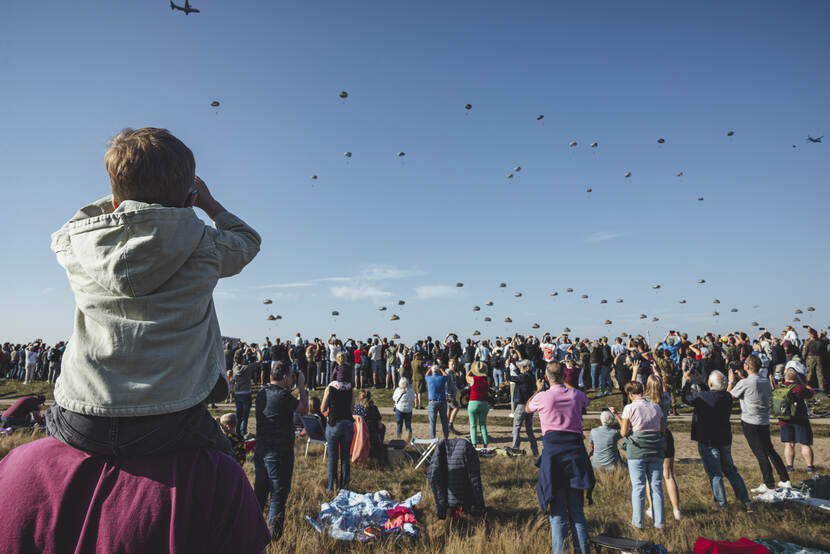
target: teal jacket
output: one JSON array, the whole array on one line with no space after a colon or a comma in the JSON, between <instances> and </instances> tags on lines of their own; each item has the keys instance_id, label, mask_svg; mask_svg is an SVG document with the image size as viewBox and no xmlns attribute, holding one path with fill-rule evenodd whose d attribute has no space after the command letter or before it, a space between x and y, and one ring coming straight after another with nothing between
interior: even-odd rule
<instances>
[{"instance_id":1,"label":"teal jacket","mask_svg":"<svg viewBox=\"0 0 830 554\"><path fill-rule=\"evenodd\" d=\"M651 431L642 431L632 433L625 437L621 446L626 452L627 459L661 458L665 457L666 442L664 437L659 432Z\"/></svg>"}]
</instances>

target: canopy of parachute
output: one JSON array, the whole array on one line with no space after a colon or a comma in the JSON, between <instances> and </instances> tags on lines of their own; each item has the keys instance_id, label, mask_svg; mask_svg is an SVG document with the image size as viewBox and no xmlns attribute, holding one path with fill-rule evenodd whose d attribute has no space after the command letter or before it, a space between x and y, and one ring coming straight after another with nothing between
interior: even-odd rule
<instances>
[{"instance_id":1,"label":"canopy of parachute","mask_svg":"<svg viewBox=\"0 0 830 554\"><path fill-rule=\"evenodd\" d=\"M390 317L391 322L392 321L396 321L400 319L398 315L394 314Z\"/></svg>"},{"instance_id":2,"label":"canopy of parachute","mask_svg":"<svg viewBox=\"0 0 830 554\"><path fill-rule=\"evenodd\" d=\"M632 174L630 173L632 172L626 172L624 175L625 178L630 178Z\"/></svg>"},{"instance_id":3,"label":"canopy of parachute","mask_svg":"<svg viewBox=\"0 0 830 554\"><path fill-rule=\"evenodd\" d=\"M474 336L480 336L480 331L476 330L474 330L472 334Z\"/></svg>"},{"instance_id":4,"label":"canopy of parachute","mask_svg":"<svg viewBox=\"0 0 830 554\"><path fill-rule=\"evenodd\" d=\"M340 92L339 92L338 96L343 99L347 98L349 95L347 91L342 91Z\"/></svg>"},{"instance_id":5,"label":"canopy of parachute","mask_svg":"<svg viewBox=\"0 0 830 554\"><path fill-rule=\"evenodd\" d=\"M514 176L514 174L512 173L508 173L507 176L508 179L512 179Z\"/></svg>"},{"instance_id":6,"label":"canopy of parachute","mask_svg":"<svg viewBox=\"0 0 830 554\"><path fill-rule=\"evenodd\" d=\"M276 318L274 315L268 315L266 319L269 321L273 321L277 319Z\"/></svg>"},{"instance_id":7,"label":"canopy of parachute","mask_svg":"<svg viewBox=\"0 0 830 554\"><path fill-rule=\"evenodd\" d=\"M396 303L401 306L405 305L406 302L404 300L400 300Z\"/></svg>"},{"instance_id":8,"label":"canopy of parachute","mask_svg":"<svg viewBox=\"0 0 830 554\"><path fill-rule=\"evenodd\" d=\"M623 303L623 299L621 298L618 299L614 302L619 303Z\"/></svg>"},{"instance_id":9,"label":"canopy of parachute","mask_svg":"<svg viewBox=\"0 0 830 554\"><path fill-rule=\"evenodd\" d=\"M698 196L697 201L704 201L704 197L699 197Z\"/></svg>"},{"instance_id":10,"label":"canopy of parachute","mask_svg":"<svg viewBox=\"0 0 830 554\"><path fill-rule=\"evenodd\" d=\"M488 306L492 306L495 304L491 301L489 301L485 304Z\"/></svg>"},{"instance_id":11,"label":"canopy of parachute","mask_svg":"<svg viewBox=\"0 0 830 554\"><path fill-rule=\"evenodd\" d=\"M573 288L567 288L566 291L567 293L571 293L573 292Z\"/></svg>"},{"instance_id":12,"label":"canopy of parachute","mask_svg":"<svg viewBox=\"0 0 830 554\"><path fill-rule=\"evenodd\" d=\"M346 151L345 153L344 151L344 156L348 158L350 158L352 157L352 153L350 151Z\"/></svg>"},{"instance_id":13,"label":"canopy of parachute","mask_svg":"<svg viewBox=\"0 0 830 554\"><path fill-rule=\"evenodd\" d=\"M802 310L798 309L796 309L794 313L797 314L801 314L803 313Z\"/></svg>"},{"instance_id":14,"label":"canopy of parachute","mask_svg":"<svg viewBox=\"0 0 830 554\"><path fill-rule=\"evenodd\" d=\"M394 334L393 334L392 338L398 340L396 339L400 339L400 335L396 333Z\"/></svg>"},{"instance_id":15,"label":"canopy of parachute","mask_svg":"<svg viewBox=\"0 0 830 554\"><path fill-rule=\"evenodd\" d=\"M640 314L639 318L642 319L647 319L648 316L645 314Z\"/></svg>"},{"instance_id":16,"label":"canopy of parachute","mask_svg":"<svg viewBox=\"0 0 830 554\"><path fill-rule=\"evenodd\" d=\"M504 320L505 323L512 323L512 319L510 317L506 317Z\"/></svg>"},{"instance_id":17,"label":"canopy of parachute","mask_svg":"<svg viewBox=\"0 0 830 554\"><path fill-rule=\"evenodd\" d=\"M681 171L676 174L677 177L681 177L685 174L683 173L685 172Z\"/></svg>"},{"instance_id":18,"label":"canopy of parachute","mask_svg":"<svg viewBox=\"0 0 830 554\"><path fill-rule=\"evenodd\" d=\"M472 109L472 105L468 103L464 106L466 110L470 110Z\"/></svg>"},{"instance_id":19,"label":"canopy of parachute","mask_svg":"<svg viewBox=\"0 0 830 554\"><path fill-rule=\"evenodd\" d=\"M380 311L386 311L387 309L387 307L386 306L382 306L377 309Z\"/></svg>"},{"instance_id":20,"label":"canopy of parachute","mask_svg":"<svg viewBox=\"0 0 830 554\"><path fill-rule=\"evenodd\" d=\"M698 282L698 284L702 284L706 283L706 280L704 279L700 279L696 282Z\"/></svg>"},{"instance_id":21,"label":"canopy of parachute","mask_svg":"<svg viewBox=\"0 0 830 554\"><path fill-rule=\"evenodd\" d=\"M653 287L651 288L656 290L661 288L661 285L660 284L656 284L652 286Z\"/></svg>"},{"instance_id":22,"label":"canopy of parachute","mask_svg":"<svg viewBox=\"0 0 830 554\"><path fill-rule=\"evenodd\" d=\"M665 139L661 138L658 138L657 140L658 144L662 144L665 143Z\"/></svg>"},{"instance_id":23,"label":"canopy of parachute","mask_svg":"<svg viewBox=\"0 0 830 554\"><path fill-rule=\"evenodd\" d=\"M601 299L600 303L603 304L607 304L607 299Z\"/></svg>"},{"instance_id":24,"label":"canopy of parachute","mask_svg":"<svg viewBox=\"0 0 830 554\"><path fill-rule=\"evenodd\" d=\"M652 317L651 321L654 322L658 322L659 320L659 318L655 316L656 317Z\"/></svg>"},{"instance_id":25,"label":"canopy of parachute","mask_svg":"<svg viewBox=\"0 0 830 554\"><path fill-rule=\"evenodd\" d=\"M578 143L575 141L573 141L569 143L569 147L576 147Z\"/></svg>"},{"instance_id":26,"label":"canopy of parachute","mask_svg":"<svg viewBox=\"0 0 830 554\"><path fill-rule=\"evenodd\" d=\"M684 299L682 299L678 301L680 302L678 303L682 304L686 304L688 302Z\"/></svg>"},{"instance_id":27,"label":"canopy of parachute","mask_svg":"<svg viewBox=\"0 0 830 554\"><path fill-rule=\"evenodd\" d=\"M315 174L316 175L312 175L311 178L313 180L317 180L318 178L319 177Z\"/></svg>"},{"instance_id":28,"label":"canopy of parachute","mask_svg":"<svg viewBox=\"0 0 830 554\"><path fill-rule=\"evenodd\" d=\"M734 313L738 312L738 309L737 308L733 308L729 311L732 313Z\"/></svg>"},{"instance_id":29,"label":"canopy of parachute","mask_svg":"<svg viewBox=\"0 0 830 554\"><path fill-rule=\"evenodd\" d=\"M714 299L713 299L712 303L715 304L719 304L720 302L720 300L716 298Z\"/></svg>"},{"instance_id":30,"label":"canopy of parachute","mask_svg":"<svg viewBox=\"0 0 830 554\"><path fill-rule=\"evenodd\" d=\"M570 333L571 331L571 329L567 327L566 326L563 330L563 333Z\"/></svg>"},{"instance_id":31,"label":"canopy of parachute","mask_svg":"<svg viewBox=\"0 0 830 554\"><path fill-rule=\"evenodd\" d=\"M610 320L605 320L605 324L607 325L611 325L612 323L612 321Z\"/></svg>"},{"instance_id":32,"label":"canopy of parachute","mask_svg":"<svg viewBox=\"0 0 830 554\"><path fill-rule=\"evenodd\" d=\"M476 311L480 311L481 308L477 305L473 307L472 310L478 312Z\"/></svg>"},{"instance_id":33,"label":"canopy of parachute","mask_svg":"<svg viewBox=\"0 0 830 554\"><path fill-rule=\"evenodd\" d=\"M520 167L522 166L517 166L513 168L515 172L520 172L522 168Z\"/></svg>"},{"instance_id":34,"label":"canopy of parachute","mask_svg":"<svg viewBox=\"0 0 830 554\"><path fill-rule=\"evenodd\" d=\"M796 317L794 319L793 317L793 322L799 322L801 321L800 318Z\"/></svg>"},{"instance_id":35,"label":"canopy of parachute","mask_svg":"<svg viewBox=\"0 0 830 554\"><path fill-rule=\"evenodd\" d=\"M484 320L485 322L489 322L493 320L489 317L485 317Z\"/></svg>"},{"instance_id":36,"label":"canopy of parachute","mask_svg":"<svg viewBox=\"0 0 830 554\"><path fill-rule=\"evenodd\" d=\"M731 136L730 137L734 135L735 133L734 131L730 130L727 134L727 136Z\"/></svg>"},{"instance_id":37,"label":"canopy of parachute","mask_svg":"<svg viewBox=\"0 0 830 554\"><path fill-rule=\"evenodd\" d=\"M210 103L211 108L212 107L218 107L220 106L220 102L215 100Z\"/></svg>"},{"instance_id":38,"label":"canopy of parachute","mask_svg":"<svg viewBox=\"0 0 830 554\"><path fill-rule=\"evenodd\" d=\"M581 297L583 299L587 299L590 297L586 294L582 294Z\"/></svg>"},{"instance_id":39,"label":"canopy of parachute","mask_svg":"<svg viewBox=\"0 0 830 554\"><path fill-rule=\"evenodd\" d=\"M713 316L718 316L720 315L719 312L715 311L713 312L712 313Z\"/></svg>"},{"instance_id":40,"label":"canopy of parachute","mask_svg":"<svg viewBox=\"0 0 830 554\"><path fill-rule=\"evenodd\" d=\"M339 311L335 311L337 310L331 312L332 317L333 316L340 316Z\"/></svg>"},{"instance_id":41,"label":"canopy of parachute","mask_svg":"<svg viewBox=\"0 0 830 554\"><path fill-rule=\"evenodd\" d=\"M264 299L263 302L263 304L269 305L273 303L274 302L270 299Z\"/></svg>"},{"instance_id":42,"label":"canopy of parachute","mask_svg":"<svg viewBox=\"0 0 830 554\"><path fill-rule=\"evenodd\" d=\"M539 329L540 327L541 326L537 323L534 323L532 326L533 329Z\"/></svg>"},{"instance_id":43,"label":"canopy of parachute","mask_svg":"<svg viewBox=\"0 0 830 554\"><path fill-rule=\"evenodd\" d=\"M522 293L520 292L516 292L515 294L514 292L514 297L521 297L522 295Z\"/></svg>"},{"instance_id":44,"label":"canopy of parachute","mask_svg":"<svg viewBox=\"0 0 830 554\"><path fill-rule=\"evenodd\" d=\"M499 284L500 289L501 288L505 288L507 285L507 284L503 282Z\"/></svg>"},{"instance_id":45,"label":"canopy of parachute","mask_svg":"<svg viewBox=\"0 0 830 554\"><path fill-rule=\"evenodd\" d=\"M550 296L558 296L559 293L556 291L554 291L550 293Z\"/></svg>"},{"instance_id":46,"label":"canopy of parachute","mask_svg":"<svg viewBox=\"0 0 830 554\"><path fill-rule=\"evenodd\" d=\"M598 147L598 142L592 142L590 145L591 148L595 148Z\"/></svg>"},{"instance_id":47,"label":"canopy of parachute","mask_svg":"<svg viewBox=\"0 0 830 554\"><path fill-rule=\"evenodd\" d=\"M815 308L811 306L806 309L808 310L806 311L811 312L815 311Z\"/></svg>"},{"instance_id":48,"label":"canopy of parachute","mask_svg":"<svg viewBox=\"0 0 830 554\"><path fill-rule=\"evenodd\" d=\"M540 115L537 115L536 120L537 118L537 121L544 119L545 116L542 114L538 114Z\"/></svg>"},{"instance_id":49,"label":"canopy of parachute","mask_svg":"<svg viewBox=\"0 0 830 554\"><path fill-rule=\"evenodd\" d=\"M406 156L405 152L401 151L400 150L397 154L397 157L404 157Z\"/></svg>"},{"instance_id":50,"label":"canopy of parachute","mask_svg":"<svg viewBox=\"0 0 830 554\"><path fill-rule=\"evenodd\" d=\"M759 326L759 323L757 321L753 321L752 320L751 325L755 327Z\"/></svg>"}]
</instances>

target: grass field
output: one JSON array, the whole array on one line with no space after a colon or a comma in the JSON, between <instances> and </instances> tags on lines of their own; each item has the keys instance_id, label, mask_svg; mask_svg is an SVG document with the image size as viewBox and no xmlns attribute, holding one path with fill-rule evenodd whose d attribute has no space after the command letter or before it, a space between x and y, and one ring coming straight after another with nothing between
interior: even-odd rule
<instances>
[{"instance_id":1,"label":"grass field","mask_svg":"<svg viewBox=\"0 0 830 554\"><path fill-rule=\"evenodd\" d=\"M507 458L498 456L481 460L487 513L482 517L465 517L456 521L441 521L437 519L425 468L413 469L411 465L393 468L353 466L351 489L358 492L389 491L394 499L402 500L421 490L424 499L415 509L421 534L417 539L383 538L369 545L340 543L319 535L302 517L317 515L322 503L332 499L326 492L326 460L322 458L322 447L312 445L308 459L302 456L306 441L302 437L297 440L295 470L284 539L268 548L269 553L373 551L480 553L550 552L550 528L547 518L538 512L535 495L537 471L530 456ZM750 538L774 538L830 551L830 515L815 508L797 504L769 505L755 502L753 514L744 514L736 503L731 488L726 485L730 508L726 511L717 510L702 465L697 462L696 445L689 440L689 422L675 421L670 423L678 449L675 471L680 490L683 519L679 522L671 518L670 505L666 499L668 517L663 531L647 528L641 532L631 528L630 480L625 471L599 475L593 505L585 508L591 534L608 533L658 542L672 552L689 552L698 536L724 540L734 540L743 536ZM733 456L749 489L762 481L757 464L749 452L738 425L733 425ZM830 447L830 425L815 425L816 445L816 464L823 473L828 472L827 460ZM509 443L510 419L502 417L488 421L493 445L503 446ZM0 437L0 458L16 445L43 436L37 433L19 432L9 437ZM426 436L426 412L417 410L413 424L417 436ZM9 398L29 391L0 385L0 398ZM797 457L797 470L793 477L794 483L806 477L801 459ZM466 413L462 410L456 422L459 430L467 429ZM394 421L385 415L388 437L394 434ZM253 482L253 465L250 459L243 467ZM384 394L377 394L378 405L385 405ZM616 395L602 400L604 404L620 397ZM774 445L781 452L780 442L775 438ZM593 420L586 428L597 425Z\"/></svg>"}]
</instances>

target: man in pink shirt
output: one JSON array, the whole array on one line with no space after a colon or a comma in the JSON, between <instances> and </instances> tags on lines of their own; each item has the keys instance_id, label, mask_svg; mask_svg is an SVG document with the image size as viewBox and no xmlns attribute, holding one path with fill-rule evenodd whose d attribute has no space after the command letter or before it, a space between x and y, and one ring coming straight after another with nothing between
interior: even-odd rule
<instances>
[{"instance_id":1,"label":"man in pink shirt","mask_svg":"<svg viewBox=\"0 0 830 554\"><path fill-rule=\"evenodd\" d=\"M589 400L586 394L570 385L563 379L561 383L552 383L548 389L544 390L545 380L537 380L538 392L533 395L527 403L527 412L538 412L543 436L550 431L564 431L582 434L582 409L588 406ZM560 362L549 362L548 367L552 364L561 367Z\"/></svg>"}]
</instances>

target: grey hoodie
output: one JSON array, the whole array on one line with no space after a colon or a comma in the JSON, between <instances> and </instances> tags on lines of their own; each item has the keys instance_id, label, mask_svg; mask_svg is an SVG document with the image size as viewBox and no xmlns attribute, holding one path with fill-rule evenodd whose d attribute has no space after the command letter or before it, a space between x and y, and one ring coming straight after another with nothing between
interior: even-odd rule
<instances>
[{"instance_id":1,"label":"grey hoodie","mask_svg":"<svg viewBox=\"0 0 830 554\"><path fill-rule=\"evenodd\" d=\"M191 208L170 208L126 199L113 211L111 195L81 209L72 219L52 235L51 248L66 271L76 300L74 331L63 357L62 372L53 391L57 403L70 411L94 416L143 416L181 411L206 400L216 385L216 396L223 397L227 390L224 354L212 294L218 279L239 273L258 253L261 240L257 232L227 211L215 216L216 229L205 225Z\"/></svg>"}]
</instances>

